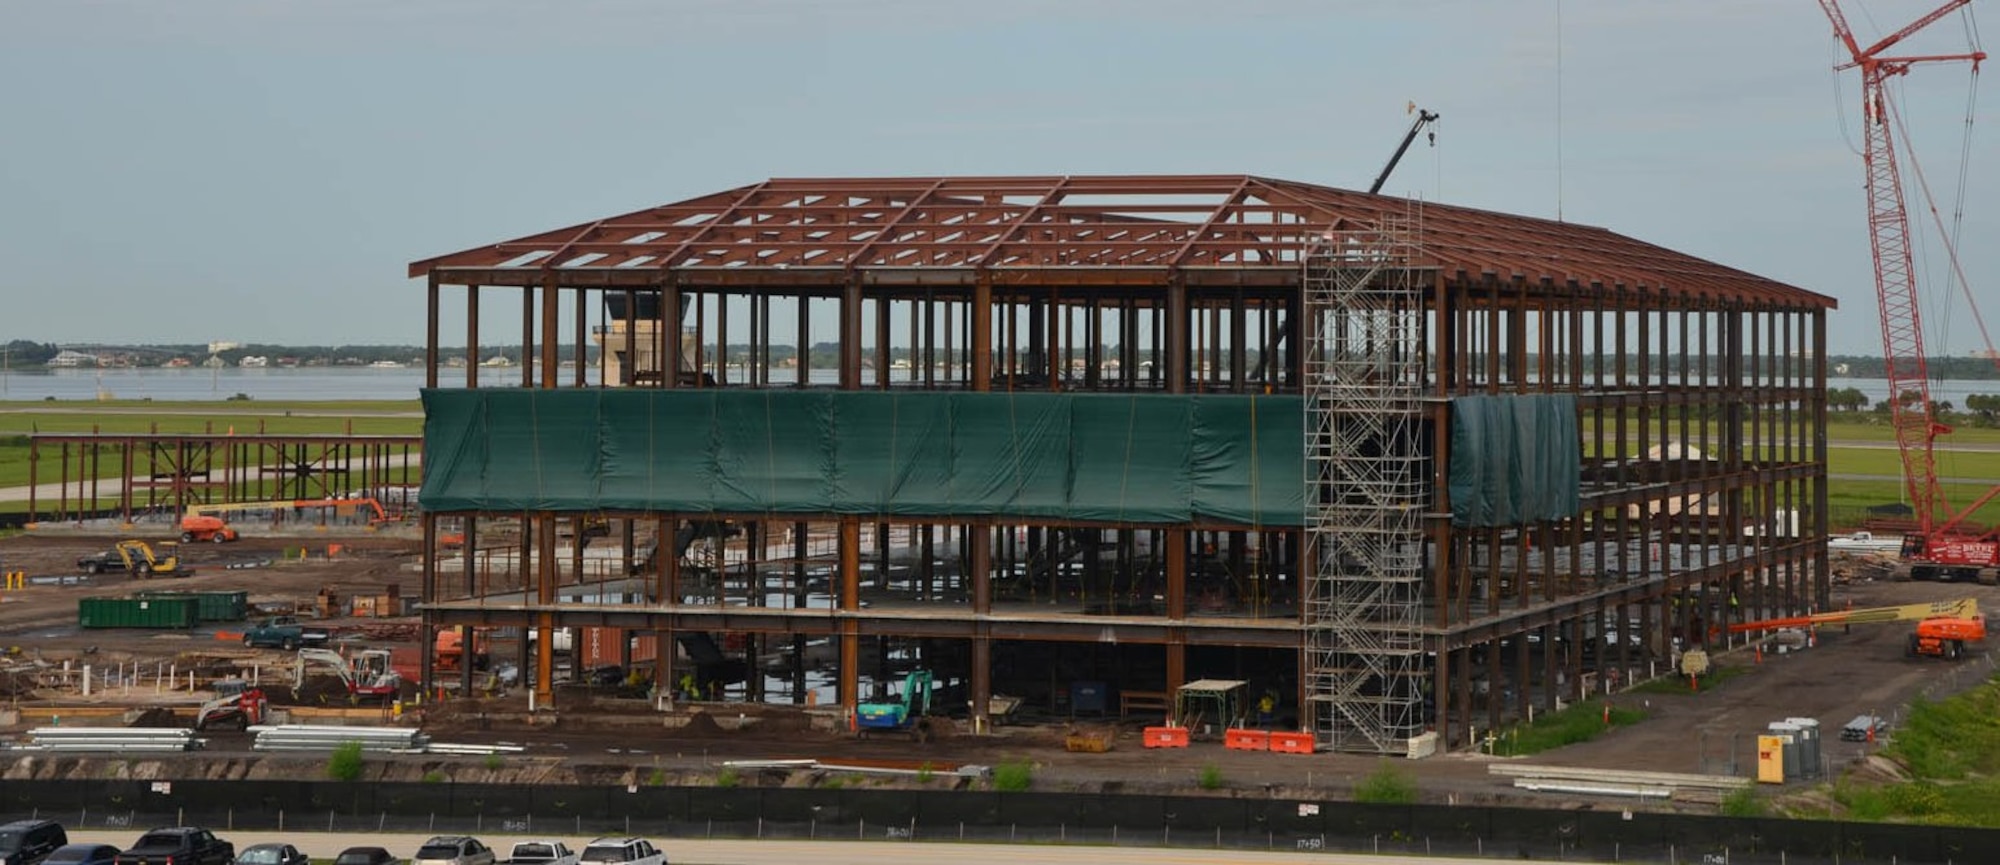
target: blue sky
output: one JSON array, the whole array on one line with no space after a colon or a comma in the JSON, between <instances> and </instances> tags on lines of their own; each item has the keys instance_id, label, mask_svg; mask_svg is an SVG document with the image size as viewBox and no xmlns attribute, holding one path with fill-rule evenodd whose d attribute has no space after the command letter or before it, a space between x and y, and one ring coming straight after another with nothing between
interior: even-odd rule
<instances>
[{"instance_id":1,"label":"blue sky","mask_svg":"<svg viewBox=\"0 0 2000 865\"><path fill-rule=\"evenodd\" d=\"M1406 101L1442 112L1437 148L1415 147L1384 191L1539 216L1563 216L1837 296L1831 348L1842 353L1880 353L1863 208L1854 72L1836 75L1829 25L1808 0L1474 0L615 0L0 0L0 251L9 306L0 339L139 342L415 343L423 338L422 284L403 278L408 261L778 176L1059 173L1250 173L1365 189L1407 126ZM1975 292L2000 299L2000 170L1994 88L1978 93L1961 255ZM1899 91L1919 158L1949 209L1969 100L1965 68L1920 68ZM1980 343L1941 277L1925 283L1932 347L1962 355ZM1932 0L1877 0L1848 9L1864 38L1922 14ZM1955 16L1910 45L1912 51L1963 51L1966 31ZM1944 266L1931 240L1925 275ZM2000 330L2000 300L1984 311Z\"/></svg>"}]
</instances>

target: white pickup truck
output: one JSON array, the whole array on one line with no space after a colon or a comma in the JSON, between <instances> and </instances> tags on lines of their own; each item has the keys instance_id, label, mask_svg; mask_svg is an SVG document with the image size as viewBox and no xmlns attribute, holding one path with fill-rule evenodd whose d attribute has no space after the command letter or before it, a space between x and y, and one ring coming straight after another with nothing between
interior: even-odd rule
<instances>
[{"instance_id":1,"label":"white pickup truck","mask_svg":"<svg viewBox=\"0 0 2000 865\"><path fill-rule=\"evenodd\" d=\"M529 840L515 843L505 861L505 865L579 865L579 855L562 841L554 840Z\"/></svg>"}]
</instances>

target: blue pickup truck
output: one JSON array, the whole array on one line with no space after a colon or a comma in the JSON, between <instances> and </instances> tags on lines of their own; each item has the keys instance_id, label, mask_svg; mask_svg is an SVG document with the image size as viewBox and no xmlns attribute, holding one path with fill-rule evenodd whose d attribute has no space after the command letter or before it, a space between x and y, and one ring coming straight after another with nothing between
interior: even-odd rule
<instances>
[{"instance_id":1,"label":"blue pickup truck","mask_svg":"<svg viewBox=\"0 0 2000 865\"><path fill-rule=\"evenodd\" d=\"M330 639L331 633L324 627L307 625L294 616L278 616L257 621L249 626L243 633L242 641L245 646L256 648L277 648L289 651L304 647L324 646Z\"/></svg>"}]
</instances>

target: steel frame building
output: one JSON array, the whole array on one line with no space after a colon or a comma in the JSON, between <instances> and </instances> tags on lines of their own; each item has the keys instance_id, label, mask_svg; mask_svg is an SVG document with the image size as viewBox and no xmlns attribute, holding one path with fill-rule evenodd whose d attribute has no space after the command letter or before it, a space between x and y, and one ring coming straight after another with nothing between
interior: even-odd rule
<instances>
[{"instance_id":1,"label":"steel frame building","mask_svg":"<svg viewBox=\"0 0 2000 865\"><path fill-rule=\"evenodd\" d=\"M321 500L413 487L420 477L421 437L404 435L290 434L215 432L198 433L36 433L30 437L28 511L31 519L58 523L113 515L128 523L149 512L177 517L191 505L284 499Z\"/></svg>"},{"instance_id":2,"label":"steel frame building","mask_svg":"<svg viewBox=\"0 0 2000 865\"><path fill-rule=\"evenodd\" d=\"M1693 646L1729 641L1720 621L1802 611L1827 604L1824 336L1830 298L1591 227L1250 176L1103 176L780 179L412 263L409 275L428 279L429 386L443 387L447 286L460 288L469 388L476 388L483 301L518 298L523 389L601 388L1268 395L1300 400L1304 477L1251 479L1300 488L1297 519L1264 524L1041 521L972 513L914 520L846 513L426 509L425 638L445 627L610 628L656 636L658 682L715 649L688 636L718 634L746 661L790 651L791 702L805 702L808 640L836 648L835 700L851 708L898 663L949 668L979 729L989 719L998 675L1009 690L1037 687L1009 659L1094 655L1088 673L1146 704L1201 675L1228 674L1275 684L1326 748L1394 754L1427 729L1460 748L1517 716L1635 680ZM1572 398L1580 457L1573 515L1476 526L1453 525L1453 404L1471 396ZM609 525L614 564L586 562L586 541L561 546L560 528ZM552 688L553 638L531 660L542 697ZM467 555L447 554L439 540L447 520L463 523ZM755 674L743 677L744 699L787 700ZM562 342L600 360L563 367Z\"/></svg>"}]
</instances>

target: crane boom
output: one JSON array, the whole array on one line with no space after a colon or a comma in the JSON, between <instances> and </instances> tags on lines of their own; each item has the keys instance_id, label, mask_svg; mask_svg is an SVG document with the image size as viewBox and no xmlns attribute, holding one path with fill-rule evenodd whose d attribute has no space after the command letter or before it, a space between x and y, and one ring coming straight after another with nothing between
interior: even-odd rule
<instances>
[{"instance_id":1,"label":"crane boom","mask_svg":"<svg viewBox=\"0 0 2000 865\"><path fill-rule=\"evenodd\" d=\"M1387 181L1414 140L1423 127L1439 119L1438 113L1412 107L1416 115L1416 119L1384 167L1367 191L1371 194L1378 194Z\"/></svg>"},{"instance_id":2,"label":"crane boom","mask_svg":"<svg viewBox=\"0 0 2000 865\"><path fill-rule=\"evenodd\" d=\"M1866 49L1857 49L1850 30L1844 33L1843 38L1851 53L1861 56L1878 57L1882 52L1954 11L1969 4L1972 0L1952 0L1880 40ZM1836 28L1845 31L1846 27L1844 17L1839 17L1835 0L1822 0L1822 5L1833 10Z\"/></svg>"},{"instance_id":3,"label":"crane boom","mask_svg":"<svg viewBox=\"0 0 2000 865\"><path fill-rule=\"evenodd\" d=\"M1870 624L1944 617L1948 618L1969 619L1979 617L1977 602L1975 598L1960 598L1955 600L1828 612L1731 624L1728 628L1730 633L1736 633L1822 625L1847 624Z\"/></svg>"},{"instance_id":4,"label":"crane boom","mask_svg":"<svg viewBox=\"0 0 2000 865\"><path fill-rule=\"evenodd\" d=\"M1884 57L1880 53L1971 1L1953 0L1866 48L1860 46L1836 0L1820 0L1820 5L1852 59L1837 68L1859 68L1862 73L1862 99L1868 218L1892 424L1902 464L1905 484L1921 538L1915 552L1934 546L1935 535L1956 525L1961 517L1954 515L1937 479L1934 439L1952 430L1937 420L1931 397L1906 206L1892 131L1895 120L1886 82L1920 62L1968 60L1976 64L1985 58L1984 52L1914 57Z\"/></svg>"}]
</instances>

